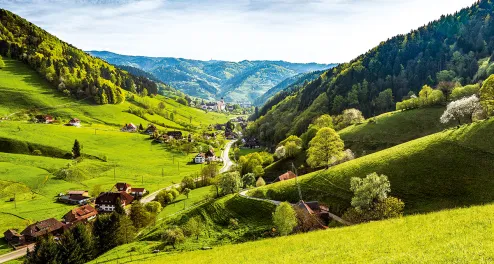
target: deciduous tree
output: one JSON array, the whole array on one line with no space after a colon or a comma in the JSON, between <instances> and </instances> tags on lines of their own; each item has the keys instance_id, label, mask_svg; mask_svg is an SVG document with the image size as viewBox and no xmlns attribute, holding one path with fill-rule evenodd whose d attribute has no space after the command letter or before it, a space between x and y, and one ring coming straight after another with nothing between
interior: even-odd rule
<instances>
[{"instance_id":1,"label":"deciduous tree","mask_svg":"<svg viewBox=\"0 0 494 264\"><path fill-rule=\"evenodd\" d=\"M277 207L273 215L273 221L280 235L284 236L290 234L297 225L297 220L296 213L291 204L287 202L282 202Z\"/></svg>"},{"instance_id":2,"label":"deciduous tree","mask_svg":"<svg viewBox=\"0 0 494 264\"><path fill-rule=\"evenodd\" d=\"M318 131L315 137L310 141L309 145L307 162L311 167L315 168L324 166L328 167L336 160L342 155L344 145L342 141L339 136L334 129L330 128L323 128Z\"/></svg>"}]
</instances>

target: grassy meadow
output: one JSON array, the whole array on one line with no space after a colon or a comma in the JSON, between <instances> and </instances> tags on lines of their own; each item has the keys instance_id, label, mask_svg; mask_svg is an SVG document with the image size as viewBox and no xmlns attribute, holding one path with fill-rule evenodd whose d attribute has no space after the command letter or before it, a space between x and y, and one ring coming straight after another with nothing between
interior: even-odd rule
<instances>
[{"instance_id":1,"label":"grassy meadow","mask_svg":"<svg viewBox=\"0 0 494 264\"><path fill-rule=\"evenodd\" d=\"M119 105L95 105L70 99L61 95L24 64L14 60L5 60L7 66L0 70L0 115L10 119L0 121L0 230L11 228L23 229L28 223L52 217L59 218L73 207L55 203L56 195L60 193L75 189L93 190L94 186L101 186L101 190L108 190L117 182L127 182L137 187L144 187L151 192L178 182L184 177L200 170L202 166L191 163L194 154L187 155L169 148L162 144L155 144L147 135L119 132L120 127L127 123L142 124L146 127L150 120L175 128L181 128L183 123L205 127L210 124L226 122L231 117L216 113L209 113L181 105L173 100L160 96L153 98L137 98ZM144 119L128 112L129 107L138 107L144 105L157 105L164 101L166 111L174 113L174 121L155 114L145 114ZM27 112L52 115L61 122L57 124L36 124L28 121ZM75 139L79 140L83 148L82 153L88 156L77 164L66 156L70 154ZM57 179L55 175L59 170L68 167L75 172L76 177L66 180ZM81 119L83 125L79 128L62 125L74 116ZM41 150L41 156L34 155L33 150ZM15 196L16 203L8 201Z\"/></svg>"},{"instance_id":2,"label":"grassy meadow","mask_svg":"<svg viewBox=\"0 0 494 264\"><path fill-rule=\"evenodd\" d=\"M147 242L139 242L142 246L138 253L131 250L137 244L129 244L110 255L104 255L91 263L253 263L412 263L490 263L494 261L494 205L487 205L468 208L458 209L375 222L348 227L330 229L326 230L233 245L226 245L207 251L199 251L176 253L162 253L152 254L152 249L157 245Z\"/></svg>"},{"instance_id":3,"label":"grassy meadow","mask_svg":"<svg viewBox=\"0 0 494 264\"><path fill-rule=\"evenodd\" d=\"M392 195L402 199L405 203L405 209L407 213L426 212L466 205L481 204L494 200L494 140L491 135L494 128L494 119L491 119L462 126L458 128L453 128L381 151L323 170L315 172L299 177L302 193L305 200L318 200L328 205L334 213L341 213L349 207L352 194L349 189L351 177L363 177L373 172L387 175L391 183ZM257 196L268 197L277 200L288 200L294 202L298 200L298 194L294 179L258 188L255 192Z\"/></svg>"}]
</instances>

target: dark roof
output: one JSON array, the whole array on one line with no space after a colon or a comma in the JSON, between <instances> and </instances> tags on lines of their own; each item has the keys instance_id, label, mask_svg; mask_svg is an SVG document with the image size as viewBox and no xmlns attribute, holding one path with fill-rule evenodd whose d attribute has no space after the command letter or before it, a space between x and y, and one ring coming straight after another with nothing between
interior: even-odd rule
<instances>
[{"instance_id":1,"label":"dark roof","mask_svg":"<svg viewBox=\"0 0 494 264\"><path fill-rule=\"evenodd\" d=\"M106 193L102 193L96 198L95 203L98 204L116 205L118 198L123 203L124 201L127 205L128 204L132 202L133 198L132 196L125 192L104 192Z\"/></svg>"},{"instance_id":2,"label":"dark roof","mask_svg":"<svg viewBox=\"0 0 494 264\"><path fill-rule=\"evenodd\" d=\"M295 205L299 208L305 211L310 214L314 214L314 212L307 203L306 203L302 200L300 201Z\"/></svg>"},{"instance_id":3,"label":"dark roof","mask_svg":"<svg viewBox=\"0 0 494 264\"><path fill-rule=\"evenodd\" d=\"M22 235L34 237L38 237L55 231L63 228L64 224L54 218L50 218L50 219L45 220L32 224L27 227L21 233Z\"/></svg>"},{"instance_id":4,"label":"dark roof","mask_svg":"<svg viewBox=\"0 0 494 264\"><path fill-rule=\"evenodd\" d=\"M144 192L145 190L145 188L131 188L131 192Z\"/></svg>"},{"instance_id":5,"label":"dark roof","mask_svg":"<svg viewBox=\"0 0 494 264\"><path fill-rule=\"evenodd\" d=\"M74 118L69 121L72 123L79 122L81 121L77 118Z\"/></svg>"},{"instance_id":6,"label":"dark roof","mask_svg":"<svg viewBox=\"0 0 494 264\"><path fill-rule=\"evenodd\" d=\"M205 156L208 157L215 157L214 149L210 148L212 149L207 150L209 151L205 153Z\"/></svg>"},{"instance_id":7,"label":"dark roof","mask_svg":"<svg viewBox=\"0 0 494 264\"><path fill-rule=\"evenodd\" d=\"M119 183L118 183L114 186L116 187L118 191L126 191L129 187L130 189L131 185L127 183L123 183L121 182Z\"/></svg>"}]
</instances>

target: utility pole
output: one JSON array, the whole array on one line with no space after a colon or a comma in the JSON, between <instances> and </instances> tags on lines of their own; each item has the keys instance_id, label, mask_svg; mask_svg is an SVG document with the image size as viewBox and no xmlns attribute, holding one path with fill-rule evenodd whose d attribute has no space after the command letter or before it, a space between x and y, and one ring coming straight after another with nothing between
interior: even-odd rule
<instances>
[{"instance_id":1,"label":"utility pole","mask_svg":"<svg viewBox=\"0 0 494 264\"><path fill-rule=\"evenodd\" d=\"M141 184L143 184L143 175L141 175Z\"/></svg>"},{"instance_id":2,"label":"utility pole","mask_svg":"<svg viewBox=\"0 0 494 264\"><path fill-rule=\"evenodd\" d=\"M161 171L162 177L163 179L164 176L164 171L163 167Z\"/></svg>"},{"instance_id":3,"label":"utility pole","mask_svg":"<svg viewBox=\"0 0 494 264\"><path fill-rule=\"evenodd\" d=\"M300 184L298 182L298 176L296 168L293 163L292 161L292 168L294 171L296 178L295 176L295 181L297 186L300 200L303 200L302 196L301 187L300 189Z\"/></svg>"},{"instance_id":4,"label":"utility pole","mask_svg":"<svg viewBox=\"0 0 494 264\"><path fill-rule=\"evenodd\" d=\"M116 165L114 165L114 181L116 178Z\"/></svg>"},{"instance_id":5,"label":"utility pole","mask_svg":"<svg viewBox=\"0 0 494 264\"><path fill-rule=\"evenodd\" d=\"M180 172L180 162L178 160L178 172Z\"/></svg>"},{"instance_id":6,"label":"utility pole","mask_svg":"<svg viewBox=\"0 0 494 264\"><path fill-rule=\"evenodd\" d=\"M16 195L14 192L14 198L15 210L16 208Z\"/></svg>"}]
</instances>

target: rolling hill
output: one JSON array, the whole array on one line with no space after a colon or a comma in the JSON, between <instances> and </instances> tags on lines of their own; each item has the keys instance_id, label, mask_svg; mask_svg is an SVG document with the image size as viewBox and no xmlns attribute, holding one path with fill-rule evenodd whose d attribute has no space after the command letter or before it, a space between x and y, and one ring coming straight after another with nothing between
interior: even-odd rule
<instances>
[{"instance_id":1,"label":"rolling hill","mask_svg":"<svg viewBox=\"0 0 494 264\"><path fill-rule=\"evenodd\" d=\"M298 177L304 200L318 200L328 205L333 212L343 213L350 205L352 194L349 189L351 177L363 177L373 172L387 175L391 183L392 195L402 199L405 203L406 213L426 212L459 206L486 203L494 200L493 190L494 142L489 135L494 127L494 120L490 119L485 121L450 129L402 144L323 170ZM252 191L254 195L279 200L297 201L299 198L294 179L262 187Z\"/></svg>"},{"instance_id":2,"label":"rolling hill","mask_svg":"<svg viewBox=\"0 0 494 264\"><path fill-rule=\"evenodd\" d=\"M115 65L126 65L135 67L151 73L162 81L192 96L208 99L218 99L223 96L227 101L248 101L252 102L258 97L287 78L302 73L327 69L334 67L337 64L296 63L292 63L281 61L249 61L233 62L210 60L212 61L202 61L176 58L133 56L129 56L117 54L106 51L88 51L88 53Z\"/></svg>"},{"instance_id":3,"label":"rolling hill","mask_svg":"<svg viewBox=\"0 0 494 264\"><path fill-rule=\"evenodd\" d=\"M257 134L262 140L270 144L275 144L285 138L287 134L302 134L314 116L322 113L339 114L346 108L357 108L363 112L366 118L395 109L395 103L400 101L411 92L417 94L424 84L435 86L442 82L458 82L464 85L478 82L486 79L494 70L492 55L494 50L494 20L491 16L494 9L494 2L486 0L482 0L454 14L442 16L441 18L407 34L399 35L391 38L351 61L340 65L325 72L319 78L308 84L302 89L286 94L276 100L276 104L270 104L266 110L261 109L264 114L256 121ZM394 98L389 98L384 91L390 89Z\"/></svg>"}]
</instances>

